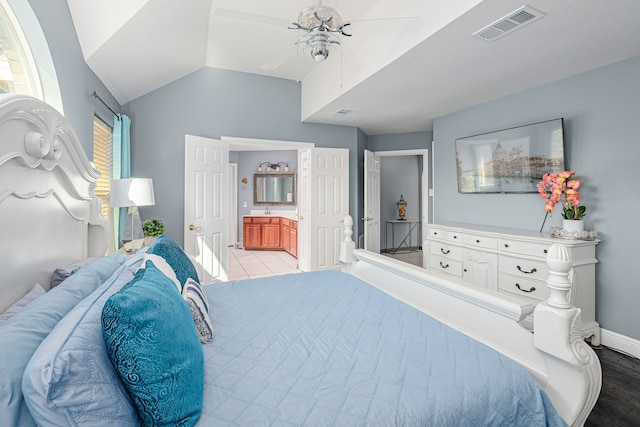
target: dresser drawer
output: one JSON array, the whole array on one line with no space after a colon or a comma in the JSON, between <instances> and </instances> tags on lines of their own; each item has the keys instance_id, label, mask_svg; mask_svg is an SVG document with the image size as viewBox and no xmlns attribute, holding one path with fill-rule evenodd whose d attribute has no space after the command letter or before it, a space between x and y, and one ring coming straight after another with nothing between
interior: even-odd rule
<instances>
[{"instance_id":1,"label":"dresser drawer","mask_svg":"<svg viewBox=\"0 0 640 427\"><path fill-rule=\"evenodd\" d=\"M545 258L547 254L550 244L543 243L527 242L502 238L499 241L498 248L501 252L508 253L520 254L537 257Z\"/></svg>"},{"instance_id":2,"label":"dresser drawer","mask_svg":"<svg viewBox=\"0 0 640 427\"><path fill-rule=\"evenodd\" d=\"M464 233L449 230L445 230L437 228L429 228L428 230L430 238L435 239L443 240L455 243L459 243L462 244L464 240Z\"/></svg>"},{"instance_id":3,"label":"dresser drawer","mask_svg":"<svg viewBox=\"0 0 640 427\"><path fill-rule=\"evenodd\" d=\"M532 298L538 300L545 300L549 295L549 291L544 281L527 278L500 272L499 275L499 288L500 292L505 291L517 295Z\"/></svg>"},{"instance_id":4,"label":"dresser drawer","mask_svg":"<svg viewBox=\"0 0 640 427\"><path fill-rule=\"evenodd\" d=\"M464 243L471 247L479 248L496 250L498 247L498 239L495 237L491 237L469 233L465 233L464 238Z\"/></svg>"},{"instance_id":5,"label":"dresser drawer","mask_svg":"<svg viewBox=\"0 0 640 427\"><path fill-rule=\"evenodd\" d=\"M546 281L549 276L548 268L546 262L533 259L527 259L511 257L502 255L499 259L499 263L500 271L506 273L518 276L542 281Z\"/></svg>"},{"instance_id":6,"label":"dresser drawer","mask_svg":"<svg viewBox=\"0 0 640 427\"><path fill-rule=\"evenodd\" d=\"M429 252L431 255L438 256L448 259L459 260L460 262L463 258L464 249L461 246L451 245L447 243L436 241L431 241L429 245Z\"/></svg>"},{"instance_id":7,"label":"dresser drawer","mask_svg":"<svg viewBox=\"0 0 640 427\"><path fill-rule=\"evenodd\" d=\"M429 257L429 268L430 268L436 271L446 272L446 273L460 277L462 277L462 261L450 259L448 259L442 256L433 255Z\"/></svg>"}]
</instances>

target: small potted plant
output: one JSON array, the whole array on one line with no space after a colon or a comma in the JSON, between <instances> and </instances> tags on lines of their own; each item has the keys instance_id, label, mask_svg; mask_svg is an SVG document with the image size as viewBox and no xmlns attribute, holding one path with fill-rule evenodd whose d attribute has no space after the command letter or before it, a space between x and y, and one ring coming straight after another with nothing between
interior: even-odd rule
<instances>
[{"instance_id":1,"label":"small potted plant","mask_svg":"<svg viewBox=\"0 0 640 427\"><path fill-rule=\"evenodd\" d=\"M165 233L166 229L165 225L162 220L156 218L147 220L142 223L142 227L144 236L145 236L144 243L145 246L151 246L160 235Z\"/></svg>"}]
</instances>

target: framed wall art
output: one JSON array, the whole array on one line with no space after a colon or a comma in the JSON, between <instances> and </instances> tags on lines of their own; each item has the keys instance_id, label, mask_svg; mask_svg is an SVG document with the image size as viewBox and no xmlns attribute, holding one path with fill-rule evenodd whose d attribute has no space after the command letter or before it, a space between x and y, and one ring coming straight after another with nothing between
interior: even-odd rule
<instances>
[{"instance_id":1,"label":"framed wall art","mask_svg":"<svg viewBox=\"0 0 640 427\"><path fill-rule=\"evenodd\" d=\"M556 173L565 170L563 118L551 120L457 139L455 144L456 154L458 190L461 193L522 193L537 192L536 185L545 173Z\"/></svg>"}]
</instances>

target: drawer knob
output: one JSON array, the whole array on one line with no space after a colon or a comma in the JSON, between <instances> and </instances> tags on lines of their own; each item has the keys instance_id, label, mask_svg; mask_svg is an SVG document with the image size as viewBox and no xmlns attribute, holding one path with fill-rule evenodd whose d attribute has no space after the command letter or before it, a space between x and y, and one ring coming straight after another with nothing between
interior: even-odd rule
<instances>
[{"instance_id":1,"label":"drawer knob","mask_svg":"<svg viewBox=\"0 0 640 427\"><path fill-rule=\"evenodd\" d=\"M440 248L441 252L446 255L450 253L450 250L446 250L446 251L442 248Z\"/></svg>"},{"instance_id":2,"label":"drawer knob","mask_svg":"<svg viewBox=\"0 0 640 427\"><path fill-rule=\"evenodd\" d=\"M537 289L534 287L532 287L528 290L521 288L519 284L517 282L515 285L520 291L528 293L535 291Z\"/></svg>"},{"instance_id":3,"label":"drawer knob","mask_svg":"<svg viewBox=\"0 0 640 427\"><path fill-rule=\"evenodd\" d=\"M518 264L516 269L525 274L532 274L536 272L537 272L537 269L535 268L530 269L532 270L527 271L523 270Z\"/></svg>"},{"instance_id":4,"label":"drawer knob","mask_svg":"<svg viewBox=\"0 0 640 427\"><path fill-rule=\"evenodd\" d=\"M457 239L457 235L454 235L453 238L456 239Z\"/></svg>"},{"instance_id":5,"label":"drawer knob","mask_svg":"<svg viewBox=\"0 0 640 427\"><path fill-rule=\"evenodd\" d=\"M504 244L504 247L507 248L509 247L509 244Z\"/></svg>"},{"instance_id":6,"label":"drawer knob","mask_svg":"<svg viewBox=\"0 0 640 427\"><path fill-rule=\"evenodd\" d=\"M439 234L437 232L433 232L434 236L435 235Z\"/></svg>"},{"instance_id":7,"label":"drawer knob","mask_svg":"<svg viewBox=\"0 0 640 427\"><path fill-rule=\"evenodd\" d=\"M549 250L545 249L542 251L546 254L549 252L547 251Z\"/></svg>"},{"instance_id":8,"label":"drawer knob","mask_svg":"<svg viewBox=\"0 0 640 427\"><path fill-rule=\"evenodd\" d=\"M440 261L440 266L444 269L448 268L449 266L449 264L443 265L442 261Z\"/></svg>"},{"instance_id":9,"label":"drawer knob","mask_svg":"<svg viewBox=\"0 0 640 427\"><path fill-rule=\"evenodd\" d=\"M476 239L476 243L478 243L479 245L480 241L479 239L478 239Z\"/></svg>"}]
</instances>

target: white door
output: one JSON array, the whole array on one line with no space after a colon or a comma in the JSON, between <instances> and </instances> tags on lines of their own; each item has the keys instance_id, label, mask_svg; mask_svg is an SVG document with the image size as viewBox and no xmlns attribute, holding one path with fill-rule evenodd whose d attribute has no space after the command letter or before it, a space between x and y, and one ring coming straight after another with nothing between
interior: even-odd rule
<instances>
[{"instance_id":1,"label":"white door","mask_svg":"<svg viewBox=\"0 0 640 427\"><path fill-rule=\"evenodd\" d=\"M380 253L380 233L381 229L380 214L380 158L376 156L373 152L365 149L364 156L365 161L364 176L365 193L364 206L364 248L368 251Z\"/></svg>"},{"instance_id":2,"label":"white door","mask_svg":"<svg viewBox=\"0 0 640 427\"><path fill-rule=\"evenodd\" d=\"M310 252L311 244L310 239L311 233L310 226L311 212L310 214L311 205L310 201L311 187L311 167L310 163L312 147L307 149L300 149L298 152L298 188L297 192L298 200L298 269L302 271L311 271L311 257Z\"/></svg>"},{"instance_id":3,"label":"white door","mask_svg":"<svg viewBox=\"0 0 640 427\"><path fill-rule=\"evenodd\" d=\"M339 257L340 244L343 237L343 220L349 212L349 154L348 149L313 148L306 150L301 150L299 167L301 196L299 223L300 243L304 252L299 268L303 271L340 268Z\"/></svg>"},{"instance_id":4,"label":"white door","mask_svg":"<svg viewBox=\"0 0 640 427\"><path fill-rule=\"evenodd\" d=\"M229 151L227 142L190 135L185 135L184 243L185 252L192 260L198 272L201 283L208 283L214 279L227 281L228 250L227 245L228 207L224 205L229 201L228 168Z\"/></svg>"},{"instance_id":5,"label":"white door","mask_svg":"<svg viewBox=\"0 0 640 427\"><path fill-rule=\"evenodd\" d=\"M238 195L237 163L229 163L229 177L228 181L229 185L229 201L228 205L229 209L228 222L228 246L230 247L235 246L238 241Z\"/></svg>"}]
</instances>

